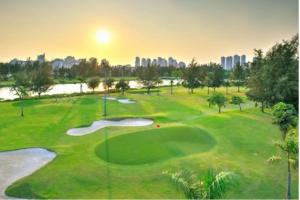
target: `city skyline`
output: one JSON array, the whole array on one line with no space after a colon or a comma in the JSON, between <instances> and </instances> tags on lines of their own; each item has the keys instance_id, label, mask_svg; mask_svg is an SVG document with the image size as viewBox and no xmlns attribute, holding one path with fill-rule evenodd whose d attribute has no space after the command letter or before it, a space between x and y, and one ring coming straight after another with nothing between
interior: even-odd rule
<instances>
[{"instance_id":1,"label":"city skyline","mask_svg":"<svg viewBox=\"0 0 300 200\"><path fill-rule=\"evenodd\" d=\"M60 1L52 1L46 0L42 1L32 0L25 1L9 0L0 0L0 24L3 28L0 38L0 62L7 62L15 58L24 59L28 57L35 58L37 54L46 53L48 59L64 58L70 55L79 58L95 57L99 59L106 58L114 65L121 64L130 64L134 66L134 60L135 56L155 58L159 56L167 58L171 56L180 59L188 64L194 57L198 63L220 62L220 57L226 55L244 54L251 61L254 48L269 49L274 43L289 39L298 32L298 1L294 0L281 1L277 0L254 1L240 0L219 1L215 0L185 1L170 0L162 1L139 1L135 0L110 2L106 1L87 0L84 5L79 1L64 0ZM173 12L164 12L168 10Z\"/></svg>"}]
</instances>

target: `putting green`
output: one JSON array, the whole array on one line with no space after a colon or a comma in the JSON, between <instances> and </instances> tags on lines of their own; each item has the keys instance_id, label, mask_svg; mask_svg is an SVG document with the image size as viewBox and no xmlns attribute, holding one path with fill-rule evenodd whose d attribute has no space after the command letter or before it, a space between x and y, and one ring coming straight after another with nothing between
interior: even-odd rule
<instances>
[{"instance_id":1,"label":"putting green","mask_svg":"<svg viewBox=\"0 0 300 200\"><path fill-rule=\"evenodd\" d=\"M102 159L108 162L126 165L135 165L151 163L165 160L176 157L186 156L191 154L200 153L210 150L216 143L216 142L212 136L201 129L188 127L169 127L167 128L153 129L114 137L105 142L102 143L96 147L96 154Z\"/></svg>"}]
</instances>

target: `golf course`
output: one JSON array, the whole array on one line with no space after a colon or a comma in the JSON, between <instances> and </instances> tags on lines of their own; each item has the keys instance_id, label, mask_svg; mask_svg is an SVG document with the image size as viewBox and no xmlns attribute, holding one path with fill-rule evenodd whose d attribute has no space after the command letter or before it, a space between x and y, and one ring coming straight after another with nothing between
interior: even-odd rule
<instances>
[{"instance_id":1,"label":"golf course","mask_svg":"<svg viewBox=\"0 0 300 200\"><path fill-rule=\"evenodd\" d=\"M30 175L16 181L6 189L5 194L10 197L25 198L56 198L65 199L74 198L91 199L95 198L142 199L152 198L161 199L176 199L185 198L184 193L176 188L168 176L164 175L164 171L176 171L182 169L188 169L200 176L203 172L212 169L217 172L224 171L231 171L234 175L234 181L222 198L241 199L280 199L285 198L287 187L287 165L285 161L274 165L267 162L269 157L281 151L274 146L274 140L281 140L281 133L277 125L273 124L271 112L267 108L263 114L253 101L248 100L245 95L245 87L238 93L236 87L229 87L228 100L233 95L242 97L245 102L241 104L242 112L237 105L226 103L219 114L217 106L209 106L207 100L208 96L206 88L196 88L193 94L189 93L187 89L181 86L173 88L172 96L169 87L161 87L159 94L155 92L148 94L130 90L123 95L113 92L110 97L129 99L134 103L123 103L113 100L107 100L107 116L103 118L103 94L91 94L56 98L35 98L22 101L14 101L0 102L0 152L30 148L42 148L56 153L56 158ZM92 127L93 122L100 120L112 120L137 119L151 120L151 123L138 126L104 126L86 135L67 135L68 130L76 128ZM298 198L298 172L292 171L292 198ZM20 117L20 102L24 107L24 117ZM215 89L225 95L225 87Z\"/></svg>"}]
</instances>

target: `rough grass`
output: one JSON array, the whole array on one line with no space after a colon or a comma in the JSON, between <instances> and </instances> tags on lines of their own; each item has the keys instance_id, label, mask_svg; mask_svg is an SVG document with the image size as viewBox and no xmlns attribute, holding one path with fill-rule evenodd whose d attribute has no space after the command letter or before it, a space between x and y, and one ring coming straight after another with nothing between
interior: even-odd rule
<instances>
[{"instance_id":1,"label":"rough grass","mask_svg":"<svg viewBox=\"0 0 300 200\"><path fill-rule=\"evenodd\" d=\"M237 184L228 191L223 198L257 198L280 199L285 198L287 177L286 162L275 165L269 165L266 161L268 157L279 152L271 141L281 139L278 127L272 124L271 115L267 113L261 113L258 108L254 108L254 103L247 100L242 106L244 111L239 111L237 106L227 105L218 115L217 107L209 108L206 100L207 96L207 89L196 90L194 94L188 94L186 89L179 87L174 87L174 95L171 97L169 88L162 88L160 94L125 94L125 97L138 101L134 104L121 104L115 101L108 101L108 118L137 117L145 117L154 119L155 124L145 127L108 127L95 133L80 137L72 137L65 134L68 129L81 126L102 118L103 108L103 100L101 95L92 95L62 98L55 103L55 99L27 100L24 108L25 118L19 117L18 103L12 102L0 102L0 151L31 147L43 147L55 151L58 155L55 160L32 175L18 181L8 188L7 194L15 197L32 198L148 198L184 198L183 194L177 190L167 177L162 175L162 170L177 170L183 167L190 169L199 174L211 168L219 170L232 171L237 175ZM152 151L157 153L149 162L142 164L117 164L105 161L99 157L97 149L104 145L106 132L113 149L118 154L112 154L115 161L128 162L129 150L134 149L141 150L141 154L135 153L136 158L130 162L142 161L143 154L147 159ZM298 172L292 171L292 198L298 198ZM208 142L214 141L215 145L211 145L209 149L202 141L194 139L206 132L204 139ZM244 96L244 90L240 93L236 93L236 88L230 88L230 95L239 95ZM166 146L173 133L177 136L174 142ZM159 135L167 140L150 136L150 134ZM184 137L193 131L193 138ZM123 145L127 152L123 152L119 144ZM225 93L225 88L216 90ZM167 148L176 150L170 153ZM155 127L160 123L161 129ZM156 144L149 143L156 140ZM181 127L179 132L176 127ZM159 144L163 145L158 149Z\"/></svg>"}]
</instances>

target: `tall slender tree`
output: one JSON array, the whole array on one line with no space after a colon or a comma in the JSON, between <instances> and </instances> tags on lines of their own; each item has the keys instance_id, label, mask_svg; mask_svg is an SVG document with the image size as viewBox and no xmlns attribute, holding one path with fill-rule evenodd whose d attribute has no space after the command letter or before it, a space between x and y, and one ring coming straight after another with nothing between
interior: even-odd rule
<instances>
[{"instance_id":1,"label":"tall slender tree","mask_svg":"<svg viewBox=\"0 0 300 200\"><path fill-rule=\"evenodd\" d=\"M193 90L201 86L201 83L199 79L198 73L199 69L195 60L193 59L191 63L189 65L185 70L183 74L183 81L182 85L187 88L192 93L195 91Z\"/></svg>"},{"instance_id":2,"label":"tall slender tree","mask_svg":"<svg viewBox=\"0 0 300 200\"><path fill-rule=\"evenodd\" d=\"M27 72L25 71L21 71L17 73L14 76L15 81L11 88L11 91L15 93L19 98L20 104L20 116L23 117L24 117L24 113L23 102L22 102L25 96L27 96L29 91L30 91L30 78Z\"/></svg>"},{"instance_id":3,"label":"tall slender tree","mask_svg":"<svg viewBox=\"0 0 300 200\"><path fill-rule=\"evenodd\" d=\"M245 71L242 65L239 64L241 63L237 63L234 67L232 73L232 78L234 81L234 83L237 87L237 91L240 92L240 86L244 83L245 79Z\"/></svg>"},{"instance_id":4,"label":"tall slender tree","mask_svg":"<svg viewBox=\"0 0 300 200\"><path fill-rule=\"evenodd\" d=\"M249 89L246 93L246 94L250 100L261 103L261 111L264 112L264 109L266 101L266 91L265 80L262 71L265 63L262 50L256 50L255 48L254 52L255 54L254 58L254 62L252 64L250 71L250 76L248 80L247 85Z\"/></svg>"},{"instance_id":5,"label":"tall slender tree","mask_svg":"<svg viewBox=\"0 0 300 200\"><path fill-rule=\"evenodd\" d=\"M287 180L287 193L286 197L290 200L292 198L291 191L291 179L292 167L294 167L294 169L298 169L299 153L299 148L297 131L295 129L291 129L293 130L290 130L286 137L284 141L278 141L274 144L282 151L283 155L275 155L271 156L268 160L269 163L275 163L280 161L284 159L283 158L284 156L287 163L287 173L288 171Z\"/></svg>"}]
</instances>

